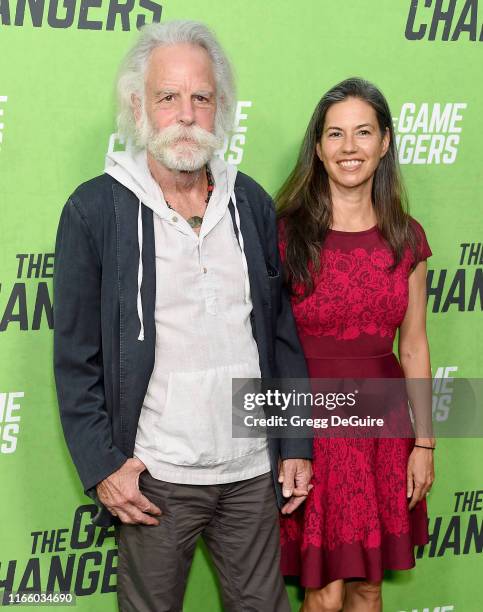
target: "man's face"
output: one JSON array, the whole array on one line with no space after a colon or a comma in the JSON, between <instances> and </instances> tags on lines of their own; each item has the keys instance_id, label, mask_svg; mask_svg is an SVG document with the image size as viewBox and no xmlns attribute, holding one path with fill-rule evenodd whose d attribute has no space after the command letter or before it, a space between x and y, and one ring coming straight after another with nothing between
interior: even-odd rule
<instances>
[{"instance_id":1,"label":"man's face","mask_svg":"<svg viewBox=\"0 0 483 612\"><path fill-rule=\"evenodd\" d=\"M136 119L141 140L155 159L171 169L186 171L196 170L204 166L221 143L219 138L215 137L216 93L216 85L211 60L207 52L199 46L188 44L179 44L155 49L150 56L145 77L145 102L143 110L140 99L133 99Z\"/></svg>"}]
</instances>

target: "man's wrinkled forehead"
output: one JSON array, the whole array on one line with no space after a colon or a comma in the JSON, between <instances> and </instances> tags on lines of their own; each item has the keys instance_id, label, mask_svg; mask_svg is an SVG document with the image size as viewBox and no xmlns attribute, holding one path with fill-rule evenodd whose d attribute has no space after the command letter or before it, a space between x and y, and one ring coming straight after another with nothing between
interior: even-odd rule
<instances>
[{"instance_id":1,"label":"man's wrinkled forehead","mask_svg":"<svg viewBox=\"0 0 483 612\"><path fill-rule=\"evenodd\" d=\"M157 47L151 54L148 61L145 77L146 89L151 93L156 93L162 91L172 91L173 89L186 88L199 90L206 93L215 94L216 84L212 61L207 51L200 46L187 43Z\"/></svg>"}]
</instances>

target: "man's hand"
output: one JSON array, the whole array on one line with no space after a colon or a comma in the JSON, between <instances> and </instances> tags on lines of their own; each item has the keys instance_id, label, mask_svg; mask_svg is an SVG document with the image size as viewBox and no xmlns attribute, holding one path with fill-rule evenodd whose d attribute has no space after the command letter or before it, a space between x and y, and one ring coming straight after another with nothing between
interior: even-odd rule
<instances>
[{"instance_id":1,"label":"man's hand","mask_svg":"<svg viewBox=\"0 0 483 612\"><path fill-rule=\"evenodd\" d=\"M138 485L140 473L147 469L142 461L136 458L130 458L120 468L98 484L96 488L99 499L114 516L118 516L122 523L133 524L158 525L160 520L150 515L161 516L161 510L147 499L140 491Z\"/></svg>"},{"instance_id":2,"label":"man's hand","mask_svg":"<svg viewBox=\"0 0 483 612\"><path fill-rule=\"evenodd\" d=\"M310 483L312 472L311 461L306 459L287 459L279 463L279 475L278 482L282 484L282 488L283 496L290 499L281 509L282 514L290 514L304 502L309 492L314 487Z\"/></svg>"}]
</instances>

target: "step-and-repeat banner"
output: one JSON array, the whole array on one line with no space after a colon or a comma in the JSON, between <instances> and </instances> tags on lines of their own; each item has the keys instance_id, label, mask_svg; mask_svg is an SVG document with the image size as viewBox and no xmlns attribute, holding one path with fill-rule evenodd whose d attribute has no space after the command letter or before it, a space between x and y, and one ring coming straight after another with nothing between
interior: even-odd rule
<instances>
[{"instance_id":1,"label":"step-and-repeat banner","mask_svg":"<svg viewBox=\"0 0 483 612\"><path fill-rule=\"evenodd\" d=\"M0 591L68 591L76 594L78 610L104 612L116 609L115 594L117 557L113 531L94 528L89 521L95 509L83 492L64 443L58 415L52 369L52 285L55 233L62 205L78 184L102 172L106 152L123 146L115 131L114 82L118 64L144 23L181 18L202 20L214 29L234 63L239 87L235 131L225 144L224 158L255 178L273 194L290 171L311 113L322 93L344 78L356 75L375 82L387 96L392 110L403 172L410 198L411 212L424 226L434 254L428 265L428 323L433 373L437 378L478 377L482 372L483 226L481 203L483 180L481 151L483 3L476 0L307 0L297 3L287 0L126 0L0 0ZM429 497L431 543L418 551L416 570L389 573L384 584L385 610L392 612L479 612L483 607L482 564L483 536L483 443L480 439L441 440L436 453L437 481ZM222 610L215 577L203 545L199 545L186 594L185 612ZM450 418L452 383L447 381L434 392L434 415L439 421ZM294 610L298 609L301 592L293 581L288 586Z\"/></svg>"}]
</instances>

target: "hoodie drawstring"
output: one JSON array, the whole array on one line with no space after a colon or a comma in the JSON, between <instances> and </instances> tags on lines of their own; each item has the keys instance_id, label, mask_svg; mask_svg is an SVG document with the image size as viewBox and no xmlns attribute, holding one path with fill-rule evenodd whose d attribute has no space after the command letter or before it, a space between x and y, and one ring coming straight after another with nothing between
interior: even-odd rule
<instances>
[{"instance_id":1,"label":"hoodie drawstring","mask_svg":"<svg viewBox=\"0 0 483 612\"><path fill-rule=\"evenodd\" d=\"M138 240L139 252L138 275L137 307L138 316L140 324L140 330L138 338L139 341L144 341L143 309L142 304L141 289L143 274L142 252L143 242L142 208L141 200L139 198L138 219Z\"/></svg>"},{"instance_id":2,"label":"hoodie drawstring","mask_svg":"<svg viewBox=\"0 0 483 612\"><path fill-rule=\"evenodd\" d=\"M242 263L244 274L244 285L245 303L250 303L250 286L248 270L248 266L245 254L243 237L241 231L240 217L239 214L236 201L235 191L233 190L231 197L234 207L235 217L235 221L238 232L238 240L241 252L242 259Z\"/></svg>"}]
</instances>

